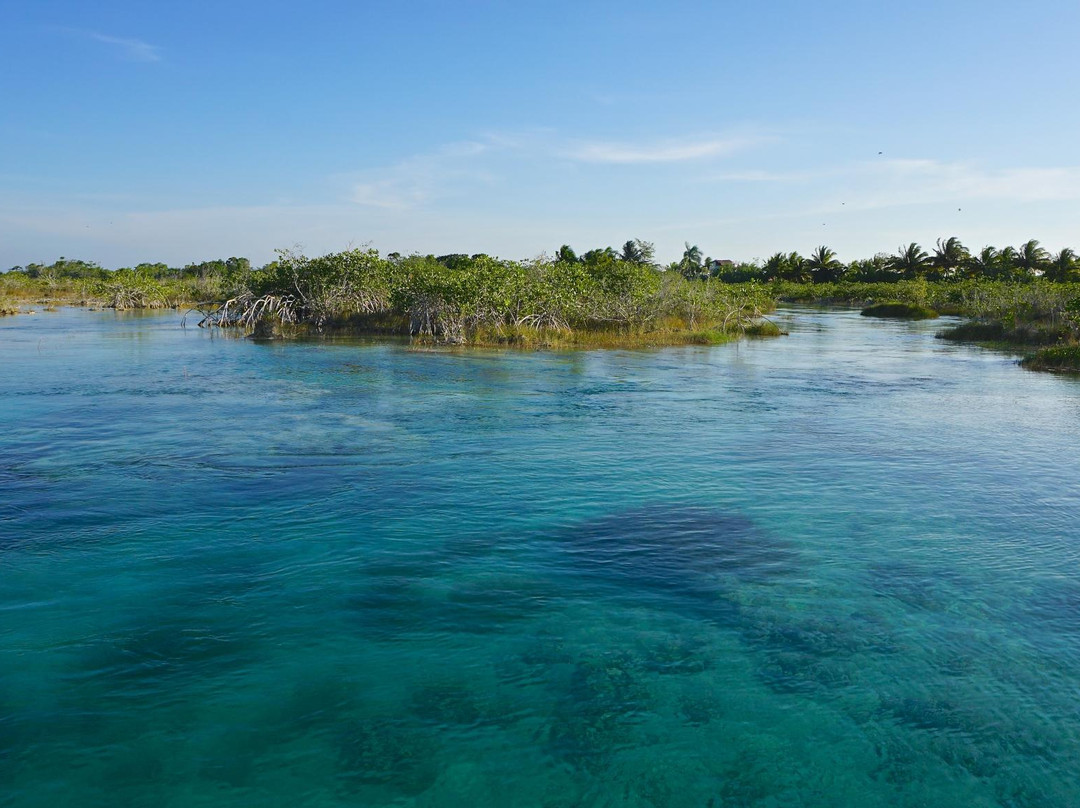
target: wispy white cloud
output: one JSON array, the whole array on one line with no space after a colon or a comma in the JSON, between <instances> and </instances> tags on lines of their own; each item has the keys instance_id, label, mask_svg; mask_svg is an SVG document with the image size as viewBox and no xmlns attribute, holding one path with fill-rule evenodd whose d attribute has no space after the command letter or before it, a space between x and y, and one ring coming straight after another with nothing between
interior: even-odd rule
<instances>
[{"instance_id":1,"label":"wispy white cloud","mask_svg":"<svg viewBox=\"0 0 1080 808\"><path fill-rule=\"evenodd\" d=\"M523 162L534 168L545 161L627 165L676 163L722 156L769 141L767 137L736 137L644 143L637 144L571 140L550 129L535 129L526 131L486 133L476 139L447 144L425 153L410 156L386 166L348 175L349 199L354 203L372 207L398 210L415 208L436 200L467 193L479 186L490 187L503 175L512 175Z\"/></svg>"},{"instance_id":2,"label":"wispy white cloud","mask_svg":"<svg viewBox=\"0 0 1080 808\"><path fill-rule=\"evenodd\" d=\"M1068 200L1080 199L1080 166L989 168L966 162L951 162L926 159L888 159L828 166L813 170L795 171L776 171L753 169L709 175L701 178L702 183L818 184L818 200L834 197L849 206L872 208L943 201L986 200L1022 202Z\"/></svg>"},{"instance_id":3,"label":"wispy white cloud","mask_svg":"<svg viewBox=\"0 0 1080 808\"><path fill-rule=\"evenodd\" d=\"M632 164L667 163L688 161L725 156L767 142L771 138L730 137L724 138L636 143L600 141L580 143L566 148L563 154L571 159L589 163Z\"/></svg>"},{"instance_id":4,"label":"wispy white cloud","mask_svg":"<svg viewBox=\"0 0 1080 808\"><path fill-rule=\"evenodd\" d=\"M891 187L904 192L901 199L951 198L961 200L1004 200L1017 202L1080 199L1080 166L1040 167L1028 167L989 169L966 163L950 163L931 160L888 160L880 169L872 170L870 174L880 174Z\"/></svg>"},{"instance_id":5,"label":"wispy white cloud","mask_svg":"<svg viewBox=\"0 0 1080 808\"><path fill-rule=\"evenodd\" d=\"M701 182L731 182L754 183L788 183L803 182L815 179L822 176L821 172L803 171L795 171L781 172L754 169L749 170L729 172L702 177Z\"/></svg>"},{"instance_id":6,"label":"wispy white cloud","mask_svg":"<svg viewBox=\"0 0 1080 808\"><path fill-rule=\"evenodd\" d=\"M148 62L157 62L162 60L161 48L139 39L112 36L91 30L68 28L64 28L66 33L92 40L109 46L121 57L131 61Z\"/></svg>"},{"instance_id":7,"label":"wispy white cloud","mask_svg":"<svg viewBox=\"0 0 1080 808\"><path fill-rule=\"evenodd\" d=\"M475 158L491 150L491 144L477 141L464 141L446 145L430 153L412 156L384 168L368 171L352 177L350 200L356 204L387 209L406 209L418 206L435 199L453 195L464 187L492 181L491 174L475 162Z\"/></svg>"}]
</instances>

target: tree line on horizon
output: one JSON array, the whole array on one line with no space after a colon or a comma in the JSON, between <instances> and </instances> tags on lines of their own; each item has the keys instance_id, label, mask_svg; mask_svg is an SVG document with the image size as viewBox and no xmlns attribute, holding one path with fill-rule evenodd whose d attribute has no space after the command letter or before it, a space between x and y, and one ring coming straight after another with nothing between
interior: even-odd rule
<instances>
[{"instance_id":1,"label":"tree line on horizon","mask_svg":"<svg viewBox=\"0 0 1080 808\"><path fill-rule=\"evenodd\" d=\"M1018 247L985 247L973 254L956 236L938 240L930 253L915 242L900 246L895 253L877 253L871 258L842 262L830 247L821 245L807 257L795 252L778 252L761 262L716 261L703 255L698 247L687 242L682 258L663 269L676 271L689 278L712 278L731 283L780 280L802 283L832 283L846 281L879 283L923 278L932 282L962 279L984 279L1002 281L1024 281L1040 277L1059 282L1080 282L1080 257L1068 247L1052 255L1033 238ZM635 241L626 243L620 254L608 248L610 255L629 261L650 261L652 255L651 244ZM574 257L572 252L565 246L559 250L559 257Z\"/></svg>"},{"instance_id":2,"label":"tree line on horizon","mask_svg":"<svg viewBox=\"0 0 1080 808\"><path fill-rule=\"evenodd\" d=\"M1057 282L1080 282L1080 257L1069 247L1052 255L1033 238L1018 247L985 247L973 254L956 236L939 240L929 252L916 242L900 246L895 253L878 253L869 258L842 262L831 248L823 244L806 257L797 252L777 252L763 261L740 262L718 261L704 255L699 247L688 242L680 259L664 266L655 261L655 245L640 239L627 240L619 250L610 247L594 248L579 255L568 245L562 245L553 256L539 259L558 263L597 266L619 262L649 266L657 270L675 272L690 280L714 279L727 283L786 281L799 283L890 282L923 278L930 281L977 279L1021 282L1040 277ZM276 260L256 269L248 258L234 257L190 263L181 268L148 262L111 271L94 262L62 257L50 265L35 263L9 268L8 273L20 273L34 279L108 281L116 272L154 279L241 279L256 271L273 270ZM490 255L458 253L427 257L452 270L464 270L481 260L492 260ZM393 251L386 256L387 261L404 261L402 254Z\"/></svg>"}]
</instances>

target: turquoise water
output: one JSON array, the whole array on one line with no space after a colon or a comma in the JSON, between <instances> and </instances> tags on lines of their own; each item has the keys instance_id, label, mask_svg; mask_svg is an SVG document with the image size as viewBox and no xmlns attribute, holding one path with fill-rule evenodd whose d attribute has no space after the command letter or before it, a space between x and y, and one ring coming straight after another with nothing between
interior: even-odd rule
<instances>
[{"instance_id":1,"label":"turquoise water","mask_svg":"<svg viewBox=\"0 0 1080 808\"><path fill-rule=\"evenodd\" d=\"M726 346L633 352L533 353L415 349L400 343L354 341L260 344L182 327L175 313L144 316L64 310L0 321L0 805L535 806L1077 806L1080 789L1080 381L1025 372L1003 355L933 340L940 323L894 323L808 309L780 314L791 336Z\"/></svg>"}]
</instances>

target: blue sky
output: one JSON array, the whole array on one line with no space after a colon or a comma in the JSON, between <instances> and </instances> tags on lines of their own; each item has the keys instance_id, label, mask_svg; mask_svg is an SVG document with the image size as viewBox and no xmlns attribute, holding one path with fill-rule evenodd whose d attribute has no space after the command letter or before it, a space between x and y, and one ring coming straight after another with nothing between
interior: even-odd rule
<instances>
[{"instance_id":1,"label":"blue sky","mask_svg":"<svg viewBox=\"0 0 1080 808\"><path fill-rule=\"evenodd\" d=\"M112 267L156 259L175 264L239 254L264 263L276 248L300 246L310 255L370 243L384 252L488 252L511 258L529 258L568 242L579 251L636 237L655 242L660 260L675 260L688 240L711 256L747 260L827 244L845 260L956 234L971 248L1040 239L1047 248L1080 247L1080 58L1075 43L1080 7L1076 2L739 2L268 2L0 1L0 268L64 256L95 260Z\"/></svg>"}]
</instances>

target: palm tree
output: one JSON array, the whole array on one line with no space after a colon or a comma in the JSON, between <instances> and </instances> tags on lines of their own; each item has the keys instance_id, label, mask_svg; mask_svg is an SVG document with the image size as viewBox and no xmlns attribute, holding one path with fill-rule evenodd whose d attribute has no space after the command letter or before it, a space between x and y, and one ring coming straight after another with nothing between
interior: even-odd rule
<instances>
[{"instance_id":1,"label":"palm tree","mask_svg":"<svg viewBox=\"0 0 1080 808\"><path fill-rule=\"evenodd\" d=\"M763 266L763 276L765 280L772 280L781 277L786 263L786 254L779 252L767 258Z\"/></svg>"},{"instance_id":2,"label":"palm tree","mask_svg":"<svg viewBox=\"0 0 1080 808\"><path fill-rule=\"evenodd\" d=\"M653 260L655 252L655 248L653 244L639 239L634 239L626 241L623 246L620 258L625 261L638 264L651 264Z\"/></svg>"},{"instance_id":3,"label":"palm tree","mask_svg":"<svg viewBox=\"0 0 1080 808\"><path fill-rule=\"evenodd\" d=\"M600 265L607 265L618 259L618 255L611 246L603 248L598 248L588 251L580 257L581 262L591 266Z\"/></svg>"},{"instance_id":4,"label":"palm tree","mask_svg":"<svg viewBox=\"0 0 1080 808\"><path fill-rule=\"evenodd\" d=\"M965 269L968 277L983 277L990 278L996 275L1000 255L997 249L991 246L984 246L977 256L970 256L965 263Z\"/></svg>"},{"instance_id":5,"label":"palm tree","mask_svg":"<svg viewBox=\"0 0 1080 808\"><path fill-rule=\"evenodd\" d=\"M786 256L781 277L786 280L802 283L809 281L811 277L807 267L807 260L795 250Z\"/></svg>"},{"instance_id":6,"label":"palm tree","mask_svg":"<svg viewBox=\"0 0 1080 808\"><path fill-rule=\"evenodd\" d=\"M679 264L679 271L686 277L690 279L700 277L702 273L702 253L697 245L692 245L688 242L684 242L686 248Z\"/></svg>"},{"instance_id":7,"label":"palm tree","mask_svg":"<svg viewBox=\"0 0 1080 808\"><path fill-rule=\"evenodd\" d=\"M578 263L579 260L574 250L568 245L563 244L558 250L556 256L556 261L567 263Z\"/></svg>"},{"instance_id":8,"label":"palm tree","mask_svg":"<svg viewBox=\"0 0 1080 808\"><path fill-rule=\"evenodd\" d=\"M1038 274L1049 261L1049 255L1040 245L1039 240L1031 239L1023 244L1017 252L1015 259L1015 265L1026 276L1033 276Z\"/></svg>"},{"instance_id":9,"label":"palm tree","mask_svg":"<svg viewBox=\"0 0 1080 808\"><path fill-rule=\"evenodd\" d=\"M845 267L836 257L836 253L825 245L818 247L806 261L806 267L810 272L814 283L822 283L837 280Z\"/></svg>"},{"instance_id":10,"label":"palm tree","mask_svg":"<svg viewBox=\"0 0 1080 808\"><path fill-rule=\"evenodd\" d=\"M903 278L908 279L914 278L924 273L929 264L929 255L916 243L912 242L905 247L901 245L897 255L889 257L889 267L895 271L899 272Z\"/></svg>"},{"instance_id":11,"label":"palm tree","mask_svg":"<svg viewBox=\"0 0 1080 808\"><path fill-rule=\"evenodd\" d=\"M700 266L702 262L702 253L700 249L697 245L692 245L688 242L684 242L685 246L683 257L683 261Z\"/></svg>"},{"instance_id":12,"label":"palm tree","mask_svg":"<svg viewBox=\"0 0 1080 808\"><path fill-rule=\"evenodd\" d=\"M1006 246L999 251L994 269L994 277L1002 279L1009 279L1016 273L1016 267L1017 251L1012 246Z\"/></svg>"},{"instance_id":13,"label":"palm tree","mask_svg":"<svg viewBox=\"0 0 1080 808\"><path fill-rule=\"evenodd\" d=\"M628 240L623 246L620 258L625 261L632 263L639 263L641 260L641 253L636 243L632 240Z\"/></svg>"},{"instance_id":14,"label":"palm tree","mask_svg":"<svg viewBox=\"0 0 1080 808\"><path fill-rule=\"evenodd\" d=\"M1059 253L1051 258L1045 270L1044 276L1052 281L1065 282L1077 280L1077 276L1080 272L1080 262L1074 251L1069 248L1063 248Z\"/></svg>"},{"instance_id":15,"label":"palm tree","mask_svg":"<svg viewBox=\"0 0 1080 808\"><path fill-rule=\"evenodd\" d=\"M931 265L937 270L939 277L945 278L954 276L960 268L970 256L969 252L962 244L958 238L954 236L946 240L938 239L934 254L930 261Z\"/></svg>"},{"instance_id":16,"label":"palm tree","mask_svg":"<svg viewBox=\"0 0 1080 808\"><path fill-rule=\"evenodd\" d=\"M853 280L861 282L880 282L889 280L888 257L885 253L879 253L871 258L853 261L850 268Z\"/></svg>"}]
</instances>

